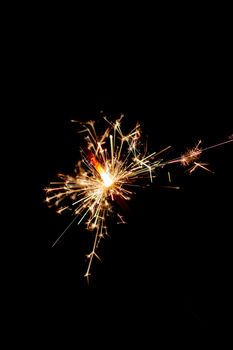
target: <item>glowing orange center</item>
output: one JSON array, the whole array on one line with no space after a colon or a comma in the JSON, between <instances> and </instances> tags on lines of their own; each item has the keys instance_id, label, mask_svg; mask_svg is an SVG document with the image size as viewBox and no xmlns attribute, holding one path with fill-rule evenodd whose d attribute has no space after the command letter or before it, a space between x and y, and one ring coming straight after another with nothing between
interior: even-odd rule
<instances>
[{"instance_id":1,"label":"glowing orange center","mask_svg":"<svg viewBox=\"0 0 233 350\"><path fill-rule=\"evenodd\" d=\"M91 158L91 162L97 171L100 175L101 179L102 179L105 187L110 187L112 185L113 181L112 176L106 171L103 168L98 161L93 155Z\"/></svg>"}]
</instances>

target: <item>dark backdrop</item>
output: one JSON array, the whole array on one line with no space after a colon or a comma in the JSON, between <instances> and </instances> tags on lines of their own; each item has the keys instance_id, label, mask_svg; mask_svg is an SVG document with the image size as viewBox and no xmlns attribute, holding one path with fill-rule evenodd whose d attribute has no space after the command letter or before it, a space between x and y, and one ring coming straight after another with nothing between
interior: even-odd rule
<instances>
[{"instance_id":1,"label":"dark backdrop","mask_svg":"<svg viewBox=\"0 0 233 350\"><path fill-rule=\"evenodd\" d=\"M232 59L226 37L213 27L187 23L167 28L155 25L151 18L145 27L137 22L126 30L127 17L123 25L119 24L108 33L107 27L104 23L90 33L83 28L71 28L72 35L66 35L59 31L54 35L47 33L41 42L39 30L27 45L27 75L19 105L20 112L16 119L25 133L18 135L24 156L15 160L16 167L21 169L24 181L21 201L18 205L23 223L22 230L13 230L15 238L21 248L16 247L16 261L23 261L19 269L15 263L16 287L34 308L42 312L45 320L63 311L87 325L93 319L103 316L102 326L107 328L114 319L120 319L118 331L127 332L129 324L138 331L145 323L149 333L156 328L206 329L219 322L219 312L224 311L226 296L229 291L231 221L232 173L232 144L204 152L202 158L215 175L199 170L190 175L177 165L169 167L174 185L182 187L180 191L164 188L167 183L167 173L161 170L150 188L138 190L125 214L127 225L111 225L110 238L102 242L99 253L103 262L95 262L89 287L83 277L86 250L91 234L82 227L73 226L55 247L51 248L52 243L69 223L72 218L66 215L59 216L44 203L45 195L43 190L58 172L71 172L79 153L79 147L83 142L69 119L100 119L100 111L114 118L121 113L125 114L123 128L133 127L136 121L140 121L144 136L149 139L150 150L159 150L168 145L173 146L164 158L176 157L201 139L204 147L226 140L233 131L230 81L232 77L231 64Z\"/></svg>"}]
</instances>

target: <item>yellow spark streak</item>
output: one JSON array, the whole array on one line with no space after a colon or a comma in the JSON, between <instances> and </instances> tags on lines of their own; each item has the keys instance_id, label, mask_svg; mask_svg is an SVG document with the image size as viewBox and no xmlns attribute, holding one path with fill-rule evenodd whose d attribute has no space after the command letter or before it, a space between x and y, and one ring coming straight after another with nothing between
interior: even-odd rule
<instances>
[{"instance_id":1,"label":"yellow spark streak","mask_svg":"<svg viewBox=\"0 0 233 350\"><path fill-rule=\"evenodd\" d=\"M171 182L171 178L169 170L168 172L168 177L170 184Z\"/></svg>"},{"instance_id":2,"label":"yellow spark streak","mask_svg":"<svg viewBox=\"0 0 233 350\"><path fill-rule=\"evenodd\" d=\"M113 162L114 154L113 139L112 135L110 135L110 139L111 149L111 162L113 168Z\"/></svg>"}]
</instances>

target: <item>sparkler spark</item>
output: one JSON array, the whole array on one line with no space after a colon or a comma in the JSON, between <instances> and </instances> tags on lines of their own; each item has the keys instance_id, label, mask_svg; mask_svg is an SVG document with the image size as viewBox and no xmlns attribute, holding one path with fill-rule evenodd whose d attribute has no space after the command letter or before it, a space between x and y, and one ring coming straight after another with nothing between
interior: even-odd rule
<instances>
[{"instance_id":1,"label":"sparkler spark","mask_svg":"<svg viewBox=\"0 0 233 350\"><path fill-rule=\"evenodd\" d=\"M193 148L187 151L180 157L180 161L183 166L185 166L189 165L189 164L194 162L194 160L198 159L200 156L202 152L202 149L199 147L201 143L201 140L199 140L198 144Z\"/></svg>"},{"instance_id":2,"label":"sparkler spark","mask_svg":"<svg viewBox=\"0 0 233 350\"><path fill-rule=\"evenodd\" d=\"M220 144L208 147L203 150L200 146L202 141L200 139L197 144L194 148L189 149L183 154L178 158L170 161L166 162L166 164L179 163L184 167L191 165L192 166L188 169L190 174L194 172L197 168L201 168L211 173L214 173L205 166L209 165L207 163L197 162L197 161L200 157L203 151L223 144L228 143L228 141Z\"/></svg>"},{"instance_id":3,"label":"sparkler spark","mask_svg":"<svg viewBox=\"0 0 233 350\"><path fill-rule=\"evenodd\" d=\"M141 133L139 124L137 124L133 130L124 136L121 127L122 116L114 122L109 121L105 116L104 120L109 124L103 135L98 136L93 121L87 122L80 132L85 134L86 146L85 150L81 150L81 161L79 161L75 170L76 175L74 176L59 174L60 181L50 182L50 187L46 189L46 201L50 206L55 205L59 214L68 209L72 211L74 218L68 226L57 239L53 244L53 246L57 243L73 223L78 219L78 225L84 222L88 230L94 231L94 239L91 251L87 256L88 262L85 277L89 280L92 263L94 258L100 259L97 254L97 250L101 239L108 235L107 222L114 213L114 202L120 203L131 199L134 193L133 188L141 185L141 180L146 179L151 182L155 176L155 170L169 164L178 163L184 166L191 166L190 174L199 167L209 171L206 167L206 163L197 162L203 151L233 141L232 137L227 141L202 149L200 140L194 148L188 150L178 158L165 162L157 156L171 147L169 146L157 153L155 152L148 154L140 141ZM121 223L125 223L123 216L118 213L116 213ZM170 172L168 172L169 183L171 181Z\"/></svg>"},{"instance_id":4,"label":"sparkler spark","mask_svg":"<svg viewBox=\"0 0 233 350\"><path fill-rule=\"evenodd\" d=\"M95 230L95 236L91 252L86 256L89 260L85 276L89 279L92 262L94 257L99 258L96 251L101 240L108 234L107 229L107 220L113 213L113 205L114 201L118 202L130 200L133 194L133 186L143 178L147 178L153 181L153 173L156 168L160 166L161 159L156 160L156 152L148 155L145 150L141 151L140 137L141 133L139 123L129 134L124 135L121 129L121 117L114 123L110 122L106 117L105 119L109 125L102 136L98 137L93 122L87 122L81 132L85 133L87 144L86 150L81 153L82 157L82 161L78 163L77 176L73 176L59 174L61 182L51 182L50 188L46 189L47 195L46 201L50 204L55 204L58 208L59 214L65 210L72 209L75 216L74 221L79 218L78 224L85 221L88 230ZM54 243L54 246L63 235L67 228ZM124 218L119 214L118 216L123 224ZM62 207L61 203L68 203Z\"/></svg>"},{"instance_id":5,"label":"sparkler spark","mask_svg":"<svg viewBox=\"0 0 233 350\"><path fill-rule=\"evenodd\" d=\"M200 147L201 141L200 139L199 141L195 147L185 152L180 158L180 162L184 167L190 165L188 164L192 164L192 166L189 170L189 172L190 174L195 171L198 167L203 169L207 171L212 173L212 171L207 168L206 165L208 165L207 163L197 162L196 160L201 157L202 152L202 148Z\"/></svg>"}]
</instances>

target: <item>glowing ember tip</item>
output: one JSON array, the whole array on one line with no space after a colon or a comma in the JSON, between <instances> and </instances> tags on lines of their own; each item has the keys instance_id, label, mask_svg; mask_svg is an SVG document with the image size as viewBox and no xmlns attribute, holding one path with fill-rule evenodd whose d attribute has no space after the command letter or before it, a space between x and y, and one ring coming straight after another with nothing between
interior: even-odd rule
<instances>
[{"instance_id":1,"label":"glowing ember tip","mask_svg":"<svg viewBox=\"0 0 233 350\"><path fill-rule=\"evenodd\" d=\"M101 174L100 175L103 181L104 185L104 186L108 188L109 187L113 184L113 182L112 178L110 174L104 171L99 173Z\"/></svg>"},{"instance_id":2,"label":"glowing ember tip","mask_svg":"<svg viewBox=\"0 0 233 350\"><path fill-rule=\"evenodd\" d=\"M94 167L99 174L102 180L103 180L104 186L108 188L109 187L113 184L113 180L110 174L106 171L103 168L93 154L90 159L91 162Z\"/></svg>"}]
</instances>

